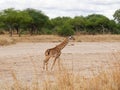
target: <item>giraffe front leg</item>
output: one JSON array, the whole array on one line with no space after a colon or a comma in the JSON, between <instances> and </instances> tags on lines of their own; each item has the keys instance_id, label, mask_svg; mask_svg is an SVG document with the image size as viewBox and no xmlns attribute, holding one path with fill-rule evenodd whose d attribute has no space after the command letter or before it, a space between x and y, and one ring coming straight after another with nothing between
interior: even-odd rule
<instances>
[{"instance_id":1,"label":"giraffe front leg","mask_svg":"<svg viewBox=\"0 0 120 90\"><path fill-rule=\"evenodd\" d=\"M46 64L46 71L48 71L48 61Z\"/></svg>"},{"instance_id":2,"label":"giraffe front leg","mask_svg":"<svg viewBox=\"0 0 120 90\"><path fill-rule=\"evenodd\" d=\"M53 67L55 64L57 58L55 58L51 68L52 71Z\"/></svg>"},{"instance_id":3,"label":"giraffe front leg","mask_svg":"<svg viewBox=\"0 0 120 90\"><path fill-rule=\"evenodd\" d=\"M61 65L60 58L58 58L58 67L60 71L61 69Z\"/></svg>"},{"instance_id":4,"label":"giraffe front leg","mask_svg":"<svg viewBox=\"0 0 120 90\"><path fill-rule=\"evenodd\" d=\"M58 61L58 67L60 71L61 69L61 60L60 62L61 58L60 60L61 51L59 54Z\"/></svg>"},{"instance_id":5,"label":"giraffe front leg","mask_svg":"<svg viewBox=\"0 0 120 90\"><path fill-rule=\"evenodd\" d=\"M43 62L43 70L45 70L45 62Z\"/></svg>"},{"instance_id":6,"label":"giraffe front leg","mask_svg":"<svg viewBox=\"0 0 120 90\"><path fill-rule=\"evenodd\" d=\"M53 63L51 69L52 70L54 66L57 59L59 58L60 54L60 52L55 58Z\"/></svg>"}]
</instances>

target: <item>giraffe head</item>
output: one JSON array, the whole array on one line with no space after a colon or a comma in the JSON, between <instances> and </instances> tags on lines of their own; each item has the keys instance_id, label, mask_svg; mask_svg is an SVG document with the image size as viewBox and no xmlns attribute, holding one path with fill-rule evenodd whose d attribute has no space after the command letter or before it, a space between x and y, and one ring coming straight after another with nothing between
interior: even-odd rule
<instances>
[{"instance_id":1,"label":"giraffe head","mask_svg":"<svg viewBox=\"0 0 120 90\"><path fill-rule=\"evenodd\" d=\"M74 40L76 39L72 36L67 37L70 39L68 40Z\"/></svg>"}]
</instances>

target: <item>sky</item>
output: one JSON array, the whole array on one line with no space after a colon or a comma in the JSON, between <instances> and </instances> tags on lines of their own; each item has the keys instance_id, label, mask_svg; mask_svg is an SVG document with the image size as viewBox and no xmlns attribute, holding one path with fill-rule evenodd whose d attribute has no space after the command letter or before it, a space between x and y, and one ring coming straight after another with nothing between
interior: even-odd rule
<instances>
[{"instance_id":1,"label":"sky","mask_svg":"<svg viewBox=\"0 0 120 90\"><path fill-rule=\"evenodd\" d=\"M13 8L21 10L28 8L32 8L40 10L46 15L50 17L50 18L54 18L60 16L68 16L72 17L77 16L86 16L92 14L101 14L109 18L109 19L113 19L113 15L116 10L119 9L120 9L120 0L0 0L0 10L6 9L9 8Z\"/></svg>"}]
</instances>

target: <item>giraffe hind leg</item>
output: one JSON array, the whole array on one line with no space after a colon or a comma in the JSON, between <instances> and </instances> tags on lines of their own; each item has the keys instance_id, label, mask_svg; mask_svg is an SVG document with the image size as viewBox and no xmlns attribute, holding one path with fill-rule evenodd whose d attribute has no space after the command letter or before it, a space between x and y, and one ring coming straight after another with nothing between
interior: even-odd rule
<instances>
[{"instance_id":1,"label":"giraffe hind leg","mask_svg":"<svg viewBox=\"0 0 120 90\"><path fill-rule=\"evenodd\" d=\"M48 62L50 58L51 57L46 56L45 60L43 62L43 70L47 70L48 68Z\"/></svg>"}]
</instances>

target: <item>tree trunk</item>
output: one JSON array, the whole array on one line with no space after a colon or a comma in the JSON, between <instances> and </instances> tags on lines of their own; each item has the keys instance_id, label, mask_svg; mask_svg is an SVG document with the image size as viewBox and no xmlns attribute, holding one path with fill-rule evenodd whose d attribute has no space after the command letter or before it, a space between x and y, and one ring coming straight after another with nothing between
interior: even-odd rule
<instances>
[{"instance_id":1,"label":"tree trunk","mask_svg":"<svg viewBox=\"0 0 120 90\"><path fill-rule=\"evenodd\" d=\"M102 27L102 34L106 33L105 32L105 29L103 25L101 25Z\"/></svg>"},{"instance_id":2,"label":"tree trunk","mask_svg":"<svg viewBox=\"0 0 120 90\"><path fill-rule=\"evenodd\" d=\"M21 30L17 30L20 31L18 33L20 38L21 36Z\"/></svg>"},{"instance_id":3,"label":"tree trunk","mask_svg":"<svg viewBox=\"0 0 120 90\"><path fill-rule=\"evenodd\" d=\"M19 30L18 27L16 28L17 34L19 34Z\"/></svg>"},{"instance_id":4,"label":"tree trunk","mask_svg":"<svg viewBox=\"0 0 120 90\"><path fill-rule=\"evenodd\" d=\"M12 28L9 29L10 37L12 37Z\"/></svg>"},{"instance_id":5,"label":"tree trunk","mask_svg":"<svg viewBox=\"0 0 120 90\"><path fill-rule=\"evenodd\" d=\"M31 37L33 34L33 28L31 28L30 33Z\"/></svg>"}]
</instances>

